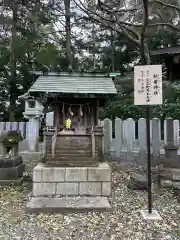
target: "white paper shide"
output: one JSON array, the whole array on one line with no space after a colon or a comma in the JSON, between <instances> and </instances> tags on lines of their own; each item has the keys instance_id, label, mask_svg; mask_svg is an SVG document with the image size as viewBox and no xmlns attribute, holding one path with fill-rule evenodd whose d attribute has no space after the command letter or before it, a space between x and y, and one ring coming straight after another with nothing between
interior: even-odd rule
<instances>
[{"instance_id":1,"label":"white paper shide","mask_svg":"<svg viewBox=\"0 0 180 240\"><path fill-rule=\"evenodd\" d=\"M162 104L163 100L162 99L162 65L144 65L140 66L135 66L134 69L134 104L137 105L158 105Z\"/></svg>"}]
</instances>

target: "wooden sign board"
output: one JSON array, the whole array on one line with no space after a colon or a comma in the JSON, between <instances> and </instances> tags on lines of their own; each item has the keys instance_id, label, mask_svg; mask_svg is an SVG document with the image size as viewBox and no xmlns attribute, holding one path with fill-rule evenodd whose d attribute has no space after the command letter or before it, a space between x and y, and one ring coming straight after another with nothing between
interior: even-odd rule
<instances>
[{"instance_id":1,"label":"wooden sign board","mask_svg":"<svg viewBox=\"0 0 180 240\"><path fill-rule=\"evenodd\" d=\"M140 66L135 66L134 69L134 104L137 105L160 105L163 103L162 92L162 65L142 65Z\"/></svg>"}]
</instances>

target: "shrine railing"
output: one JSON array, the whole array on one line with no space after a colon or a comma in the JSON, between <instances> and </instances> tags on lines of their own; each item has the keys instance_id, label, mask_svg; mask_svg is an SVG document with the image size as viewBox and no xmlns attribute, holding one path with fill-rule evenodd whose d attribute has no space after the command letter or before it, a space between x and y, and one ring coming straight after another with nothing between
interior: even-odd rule
<instances>
[{"instance_id":1,"label":"shrine railing","mask_svg":"<svg viewBox=\"0 0 180 240\"><path fill-rule=\"evenodd\" d=\"M59 125L56 127L54 126L48 126L44 127L44 133L49 133L53 135L54 131L55 133L56 128L57 128L57 132L62 131L64 128L65 130L64 125ZM93 129L94 134L97 135L103 135L103 126L94 126ZM86 133L87 135L91 135L92 127L93 126L86 126ZM73 130L74 130L73 126L72 129Z\"/></svg>"},{"instance_id":2,"label":"shrine railing","mask_svg":"<svg viewBox=\"0 0 180 240\"><path fill-rule=\"evenodd\" d=\"M55 126L45 126L43 129L44 132L54 132L55 130Z\"/></svg>"},{"instance_id":3,"label":"shrine railing","mask_svg":"<svg viewBox=\"0 0 180 240\"><path fill-rule=\"evenodd\" d=\"M58 128L56 126L54 134L52 137L52 158L56 157L55 156L56 145L57 139Z\"/></svg>"}]
</instances>

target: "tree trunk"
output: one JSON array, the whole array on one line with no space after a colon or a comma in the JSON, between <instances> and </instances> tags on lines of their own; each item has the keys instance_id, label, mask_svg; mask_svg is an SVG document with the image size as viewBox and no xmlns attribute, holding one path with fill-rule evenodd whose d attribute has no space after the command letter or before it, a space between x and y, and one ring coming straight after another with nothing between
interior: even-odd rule
<instances>
[{"instance_id":1,"label":"tree trunk","mask_svg":"<svg viewBox=\"0 0 180 240\"><path fill-rule=\"evenodd\" d=\"M110 33L110 39L111 53L111 71L114 72L115 70L115 54L114 39L114 32L111 28ZM113 15L111 15L111 19L113 19Z\"/></svg>"},{"instance_id":2,"label":"tree trunk","mask_svg":"<svg viewBox=\"0 0 180 240\"><path fill-rule=\"evenodd\" d=\"M15 120L15 114L14 110L16 106L16 47L17 29L17 5L16 1L12 1L12 28L11 35L12 33L11 40L11 72L9 84L9 97L10 101L9 112L9 121L11 121L11 122Z\"/></svg>"},{"instance_id":3,"label":"tree trunk","mask_svg":"<svg viewBox=\"0 0 180 240\"><path fill-rule=\"evenodd\" d=\"M141 43L140 47L141 59L141 64L144 65L149 65L150 63L150 59L149 48L146 42L145 35L146 35L146 31L148 26L148 0L143 0L144 14L144 21L143 26L141 32Z\"/></svg>"},{"instance_id":4,"label":"tree trunk","mask_svg":"<svg viewBox=\"0 0 180 240\"><path fill-rule=\"evenodd\" d=\"M70 4L70 0L64 0L65 12L65 22L66 38L66 50L68 62L69 67L68 65L69 70L70 69L72 69L73 59L72 59L71 42L71 19Z\"/></svg>"},{"instance_id":5,"label":"tree trunk","mask_svg":"<svg viewBox=\"0 0 180 240\"><path fill-rule=\"evenodd\" d=\"M114 37L112 29L111 32L111 68L113 73L115 70L115 56L114 41Z\"/></svg>"},{"instance_id":6,"label":"tree trunk","mask_svg":"<svg viewBox=\"0 0 180 240\"><path fill-rule=\"evenodd\" d=\"M95 31L95 25L93 22L92 36L93 34L92 38L93 36L93 45L92 49L93 53L93 68L92 66L93 70L94 71L95 71L96 65L96 47L95 42L96 44Z\"/></svg>"}]
</instances>

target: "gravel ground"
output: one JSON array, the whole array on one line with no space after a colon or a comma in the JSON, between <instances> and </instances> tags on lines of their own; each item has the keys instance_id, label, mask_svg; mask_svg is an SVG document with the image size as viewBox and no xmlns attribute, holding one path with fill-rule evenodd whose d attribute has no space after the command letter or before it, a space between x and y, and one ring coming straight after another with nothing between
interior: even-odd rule
<instances>
[{"instance_id":1,"label":"gravel ground","mask_svg":"<svg viewBox=\"0 0 180 240\"><path fill-rule=\"evenodd\" d=\"M172 191L168 190L162 190L154 192L153 193L154 208L159 212L162 217L162 221L147 221L143 220L140 214L140 210L147 208L147 192L129 190L126 186L126 181L129 173L135 170L133 167L121 166L117 164L113 164L113 189L112 196L110 200L114 211L106 213L70 214L63 215L59 214L55 215L45 214L32 215L25 213L25 205L27 201L28 195L32 187L30 182L25 182L20 186L16 186L2 187L0 190L0 239L11 240L16 239L31 240L29 239L46 240L67 240L122 240L151 240L156 239L160 240L167 239L173 240L177 239L180 240L180 205L177 200Z\"/></svg>"}]
</instances>

